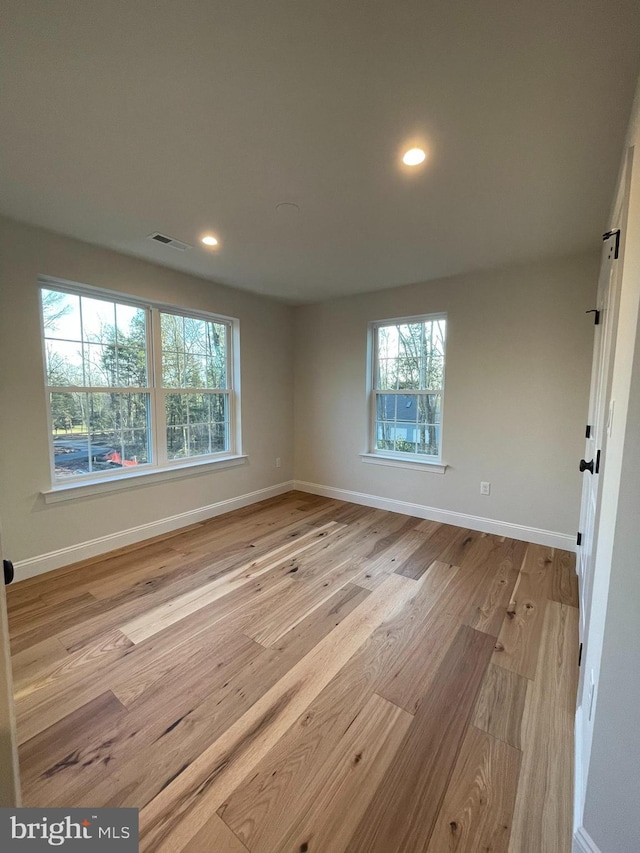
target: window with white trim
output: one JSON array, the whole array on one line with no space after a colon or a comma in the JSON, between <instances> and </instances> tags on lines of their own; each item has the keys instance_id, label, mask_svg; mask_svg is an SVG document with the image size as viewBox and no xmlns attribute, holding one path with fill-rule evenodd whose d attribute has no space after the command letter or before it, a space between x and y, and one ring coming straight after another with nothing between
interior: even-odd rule
<instances>
[{"instance_id":1,"label":"window with white trim","mask_svg":"<svg viewBox=\"0 0 640 853\"><path fill-rule=\"evenodd\" d=\"M54 483L116 478L127 471L170 469L185 463L217 461L240 453L233 349L237 331L237 320L164 306L81 286L69 285L47 279L40 282L42 325L51 438L52 478Z\"/></svg>"},{"instance_id":2,"label":"window with white trim","mask_svg":"<svg viewBox=\"0 0 640 853\"><path fill-rule=\"evenodd\" d=\"M446 315L438 314L378 321L370 325L372 355L370 401L370 452L384 457L437 462L441 461L446 328Z\"/></svg>"}]
</instances>

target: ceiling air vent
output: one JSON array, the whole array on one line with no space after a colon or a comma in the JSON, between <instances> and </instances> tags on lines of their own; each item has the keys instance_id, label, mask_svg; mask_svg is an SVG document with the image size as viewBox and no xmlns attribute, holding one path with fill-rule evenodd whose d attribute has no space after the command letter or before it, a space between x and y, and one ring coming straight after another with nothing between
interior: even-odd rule
<instances>
[{"instance_id":1,"label":"ceiling air vent","mask_svg":"<svg viewBox=\"0 0 640 853\"><path fill-rule=\"evenodd\" d=\"M156 232L148 236L148 238L159 243L163 244L180 251L185 251L193 248L193 246L184 242L175 239L157 232Z\"/></svg>"}]
</instances>

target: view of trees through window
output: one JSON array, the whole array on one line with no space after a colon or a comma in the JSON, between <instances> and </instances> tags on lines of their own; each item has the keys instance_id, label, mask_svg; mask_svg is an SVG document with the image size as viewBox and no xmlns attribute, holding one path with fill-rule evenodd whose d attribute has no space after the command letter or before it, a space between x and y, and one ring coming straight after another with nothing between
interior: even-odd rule
<instances>
[{"instance_id":1,"label":"view of trees through window","mask_svg":"<svg viewBox=\"0 0 640 853\"><path fill-rule=\"evenodd\" d=\"M229 449L229 429L228 324L66 291L42 288L41 295L55 471L55 478L66 478L133 466L154 464L223 452ZM154 340L161 351L161 374L154 388L152 357ZM152 442L154 419L158 419L157 446ZM155 321L159 333L150 327Z\"/></svg>"},{"instance_id":2,"label":"view of trees through window","mask_svg":"<svg viewBox=\"0 0 640 853\"><path fill-rule=\"evenodd\" d=\"M374 386L375 404L374 450L439 457L441 450L441 426L445 355L446 320L443 316L381 324L375 327L375 357Z\"/></svg>"}]
</instances>

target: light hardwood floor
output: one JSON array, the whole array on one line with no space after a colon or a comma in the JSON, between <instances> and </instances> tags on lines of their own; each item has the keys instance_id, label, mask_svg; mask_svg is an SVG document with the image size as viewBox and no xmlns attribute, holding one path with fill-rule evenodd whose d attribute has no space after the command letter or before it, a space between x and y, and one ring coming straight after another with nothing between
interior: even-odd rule
<instances>
[{"instance_id":1,"label":"light hardwood floor","mask_svg":"<svg viewBox=\"0 0 640 853\"><path fill-rule=\"evenodd\" d=\"M135 806L141 809L141 850L171 853L344 853L569 853L571 845L573 718L577 685L578 601L573 556L566 552L292 491L135 548L8 587L8 595L24 804L31 806Z\"/></svg>"}]
</instances>

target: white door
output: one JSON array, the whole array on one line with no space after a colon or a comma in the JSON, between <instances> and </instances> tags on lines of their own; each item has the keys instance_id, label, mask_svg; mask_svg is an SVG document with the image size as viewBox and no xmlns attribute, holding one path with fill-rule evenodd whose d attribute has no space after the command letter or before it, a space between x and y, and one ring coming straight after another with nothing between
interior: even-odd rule
<instances>
[{"instance_id":1,"label":"white door","mask_svg":"<svg viewBox=\"0 0 640 853\"><path fill-rule=\"evenodd\" d=\"M598 321L595 327L594 347L588 420L584 459L580 465L584 466L580 525L581 543L578 549L578 572L580 583L580 638L584 643L584 634L591 603L596 536L599 506L598 500L601 471L605 462L607 435L610 419L613 413L609 404L610 380L610 369L613 363L613 337L617 320L617 273L619 269L616 256L620 232L615 232L604 242L602 260L594 318Z\"/></svg>"},{"instance_id":2,"label":"white door","mask_svg":"<svg viewBox=\"0 0 640 853\"><path fill-rule=\"evenodd\" d=\"M13 687L12 678L4 576L0 574L0 807L13 807L20 806L20 792L15 719L13 703ZM0 540L0 560L2 557L2 546Z\"/></svg>"}]
</instances>

